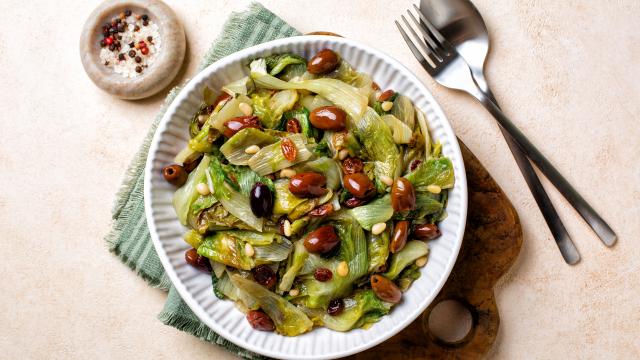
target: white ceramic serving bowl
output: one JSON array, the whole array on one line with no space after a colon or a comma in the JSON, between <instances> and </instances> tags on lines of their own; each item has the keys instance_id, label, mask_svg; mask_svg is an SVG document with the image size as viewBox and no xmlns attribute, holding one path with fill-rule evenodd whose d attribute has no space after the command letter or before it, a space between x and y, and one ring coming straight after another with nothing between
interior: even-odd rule
<instances>
[{"instance_id":1,"label":"white ceramic serving bowl","mask_svg":"<svg viewBox=\"0 0 640 360\"><path fill-rule=\"evenodd\" d=\"M301 36L272 41L243 50L217 61L196 75L182 90L167 110L153 138L146 165L144 186L146 217L153 242L168 275L186 303L201 320L214 331L241 347L273 358L296 359L321 359L347 356L375 346L402 330L424 311L445 283L456 260L463 236L467 211L467 185L462 157L454 132L438 104L420 80L396 60L377 50L352 40L327 36ZM247 64L251 59L274 53L291 52L309 58L322 48L330 48L337 52L357 69L370 74L382 89L392 89L409 97L417 107L423 110L427 115L433 138L442 141L442 153L452 160L455 172L455 186L450 192L447 208L448 216L440 225L442 236L431 242L428 264L422 269L422 275L403 296L403 301L377 323L367 330L359 329L344 333L321 328L297 337L286 337L273 333L257 331L250 327L244 316L231 301L220 300L213 294L210 276L190 267L184 259L184 253L189 247L181 238L186 230L179 222L172 206L172 198L175 188L162 179L161 168L173 162L174 157L185 145L189 138L188 131L189 120L200 105L204 86L217 89L248 74Z\"/></svg>"}]
</instances>

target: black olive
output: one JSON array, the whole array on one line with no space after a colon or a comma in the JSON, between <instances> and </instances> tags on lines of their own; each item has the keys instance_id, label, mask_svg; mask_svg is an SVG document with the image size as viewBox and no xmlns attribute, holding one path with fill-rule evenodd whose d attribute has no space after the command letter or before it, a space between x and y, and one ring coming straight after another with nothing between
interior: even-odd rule
<instances>
[{"instance_id":1,"label":"black olive","mask_svg":"<svg viewBox=\"0 0 640 360\"><path fill-rule=\"evenodd\" d=\"M256 217L267 217L272 214L273 204L273 196L271 191L268 186L258 181L253 187L250 193L250 204L252 211Z\"/></svg>"}]
</instances>

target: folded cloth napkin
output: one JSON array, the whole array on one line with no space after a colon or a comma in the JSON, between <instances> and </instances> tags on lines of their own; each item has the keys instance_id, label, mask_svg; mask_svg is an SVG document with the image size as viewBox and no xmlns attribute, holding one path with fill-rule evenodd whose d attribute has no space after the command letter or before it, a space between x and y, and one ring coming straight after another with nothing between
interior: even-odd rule
<instances>
[{"instance_id":1,"label":"folded cloth napkin","mask_svg":"<svg viewBox=\"0 0 640 360\"><path fill-rule=\"evenodd\" d=\"M214 332L199 320L184 302L169 280L153 246L145 218L143 189L144 169L151 141L159 122L168 106L181 89L177 87L170 91L163 106L154 121L141 147L129 167L120 190L117 194L112 216L114 221L112 229L106 238L110 250L115 254L127 265L152 286L168 291L168 297L164 309L157 317L166 324L192 334L202 339L216 344L245 359L263 359L264 357L234 345ZM245 48L271 40L299 35L300 33L271 12L258 3L252 3L246 11L232 14L224 26L221 34L206 54L200 65L200 70L223 57Z\"/></svg>"}]
</instances>

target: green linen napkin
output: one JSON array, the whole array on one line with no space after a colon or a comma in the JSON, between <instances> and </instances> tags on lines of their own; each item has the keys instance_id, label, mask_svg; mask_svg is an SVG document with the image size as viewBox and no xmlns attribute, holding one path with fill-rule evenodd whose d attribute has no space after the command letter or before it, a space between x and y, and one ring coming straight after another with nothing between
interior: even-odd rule
<instances>
[{"instance_id":1,"label":"green linen napkin","mask_svg":"<svg viewBox=\"0 0 640 360\"><path fill-rule=\"evenodd\" d=\"M118 256L127 265L152 286L168 291L168 297L164 309L157 317L166 324L192 334L202 339L216 344L245 359L263 359L263 357L235 345L218 335L200 321L184 302L169 280L156 253L151 240L145 217L143 191L144 168L150 144L159 122L168 106L181 89L177 87L170 91L163 106L154 121L141 147L128 168L120 190L117 194L112 216L114 221L112 229L106 237L110 250ZM300 33L271 12L258 3L252 3L246 11L232 14L224 26L221 34L206 54L200 65L200 70L223 57L245 48L271 40L299 35Z\"/></svg>"}]
</instances>

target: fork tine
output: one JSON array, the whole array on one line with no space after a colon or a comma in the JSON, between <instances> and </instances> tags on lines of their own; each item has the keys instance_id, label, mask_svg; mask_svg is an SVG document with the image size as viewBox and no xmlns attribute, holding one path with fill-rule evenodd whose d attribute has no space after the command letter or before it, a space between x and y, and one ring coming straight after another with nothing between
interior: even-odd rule
<instances>
[{"instance_id":1,"label":"fork tine","mask_svg":"<svg viewBox=\"0 0 640 360\"><path fill-rule=\"evenodd\" d=\"M396 19L395 23L403 38L412 52L416 58L425 69L431 74L433 68L431 64L427 61L420 51L414 44L408 35L401 26L399 22Z\"/></svg>"},{"instance_id":2,"label":"fork tine","mask_svg":"<svg viewBox=\"0 0 640 360\"><path fill-rule=\"evenodd\" d=\"M405 24L408 29L413 36L416 41L427 55L431 61L435 64L442 61L442 60L433 49L429 47L423 42L421 38L410 25L404 16L405 15L400 15Z\"/></svg>"},{"instance_id":3,"label":"fork tine","mask_svg":"<svg viewBox=\"0 0 640 360\"><path fill-rule=\"evenodd\" d=\"M437 40L440 45L446 52L450 52L452 48L451 44L447 41L437 28L426 18L415 4L413 4L414 9L416 10L421 20L427 28L428 32L433 35L433 37Z\"/></svg>"},{"instance_id":4,"label":"fork tine","mask_svg":"<svg viewBox=\"0 0 640 360\"><path fill-rule=\"evenodd\" d=\"M440 62L446 53L441 47L438 40L433 38L433 35L426 30L425 30L424 26L420 24L411 11L407 10L407 13L423 36L423 37L427 44L437 57ZM417 36L418 40L421 38Z\"/></svg>"}]
</instances>

